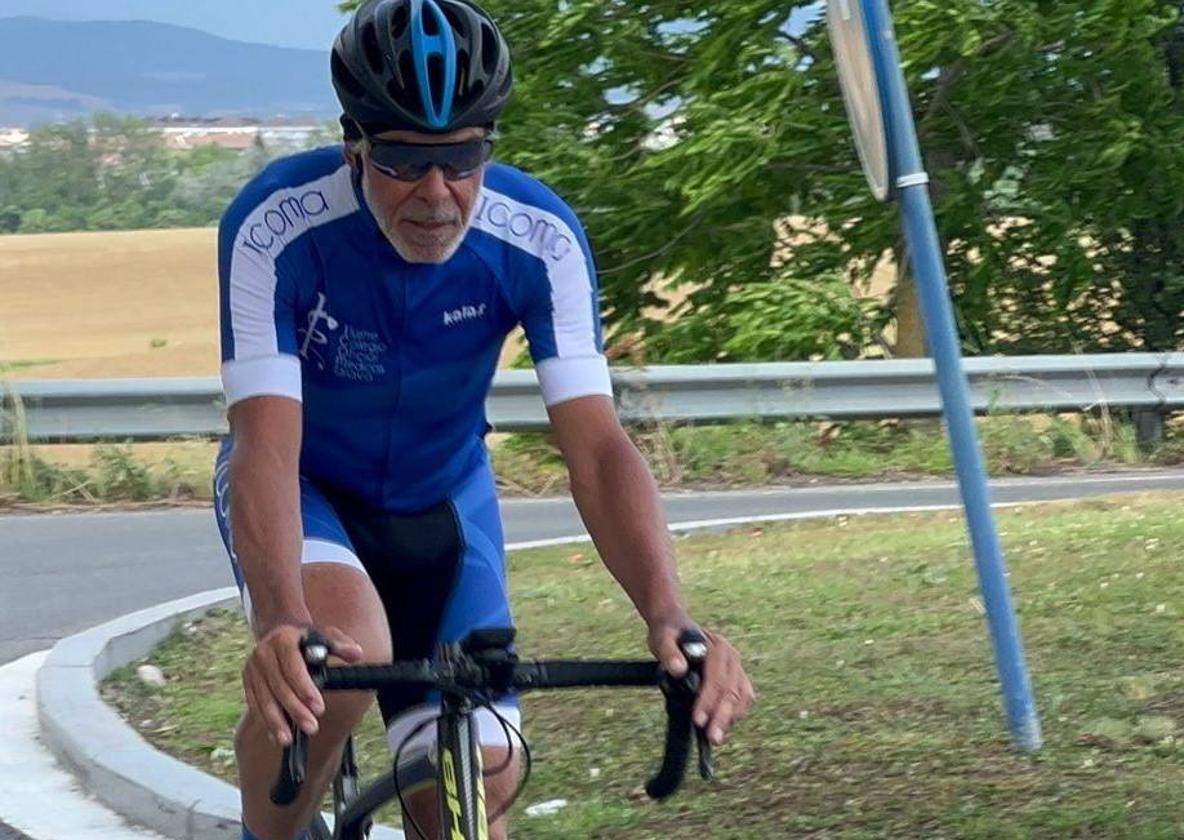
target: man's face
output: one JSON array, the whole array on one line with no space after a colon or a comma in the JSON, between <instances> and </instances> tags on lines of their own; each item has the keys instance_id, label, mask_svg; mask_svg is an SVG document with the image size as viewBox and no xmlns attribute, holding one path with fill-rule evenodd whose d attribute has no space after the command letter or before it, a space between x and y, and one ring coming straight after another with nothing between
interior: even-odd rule
<instances>
[{"instance_id":1,"label":"man's face","mask_svg":"<svg viewBox=\"0 0 1184 840\"><path fill-rule=\"evenodd\" d=\"M403 258L415 263L444 263L455 253L466 233L483 179L483 169L464 179L448 181L439 167L434 167L418 181L402 181L381 172L369 158L367 140L360 145L363 191L368 205L384 235ZM456 143L484 136L483 128L466 128L447 134L437 135L408 131L391 131L377 135L377 139L405 143L427 144Z\"/></svg>"}]
</instances>

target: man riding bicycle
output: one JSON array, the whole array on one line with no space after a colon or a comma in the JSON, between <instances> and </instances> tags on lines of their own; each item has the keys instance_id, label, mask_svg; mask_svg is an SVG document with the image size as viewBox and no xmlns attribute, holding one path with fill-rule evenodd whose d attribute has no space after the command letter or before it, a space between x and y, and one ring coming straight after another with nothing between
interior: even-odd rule
<instances>
[{"instance_id":1,"label":"man riding bicycle","mask_svg":"<svg viewBox=\"0 0 1184 840\"><path fill-rule=\"evenodd\" d=\"M570 473L573 496L600 554L646 621L650 651L676 676L686 669L676 639L692 623L680 590L659 494L648 467L617 421L602 341L593 259L581 225L569 207L538 180L491 159L496 121L509 97L512 78L508 46L490 16L468 0L366 0L337 37L331 56L332 79L344 112L345 144L275 161L243 189L222 218L219 241L223 367L231 430L218 456L215 484L218 521L256 640L242 673L247 708L235 738L246 839L291 840L305 832L340 761L342 745L371 702L369 694L319 694L300 657L298 641L315 626L347 662L429 657L439 641L459 641L475 629L512 626L506 586L502 525L487 451L484 403L507 334L523 325L555 437ZM712 644L694 717L717 745L752 702L752 688L733 646L708 632ZM434 778L431 728L419 725L436 714L435 697L411 690L378 694L392 748L418 730L397 773L408 790ZM311 736L307 782L295 804L277 808L267 796L283 746L291 739L286 715ZM481 710L478 726L485 766L498 768L508 759L505 731L490 710ZM434 787L423 785L407 802L418 826L438 830ZM498 812L518 780L514 763L487 781L490 811ZM521 719L513 697L498 702L498 713L517 724ZM504 817L493 825L493 837L506 837Z\"/></svg>"}]
</instances>

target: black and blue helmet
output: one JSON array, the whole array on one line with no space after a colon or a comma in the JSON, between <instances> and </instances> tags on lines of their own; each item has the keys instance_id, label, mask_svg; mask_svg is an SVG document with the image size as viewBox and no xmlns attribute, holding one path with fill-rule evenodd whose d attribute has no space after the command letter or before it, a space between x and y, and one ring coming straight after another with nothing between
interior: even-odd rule
<instances>
[{"instance_id":1,"label":"black and blue helmet","mask_svg":"<svg viewBox=\"0 0 1184 840\"><path fill-rule=\"evenodd\" d=\"M445 134L461 128L493 125L507 103L513 85L509 47L490 15L469 0L365 0L338 36L331 54L332 80L344 112L344 122L352 121L368 133L399 129Z\"/></svg>"}]
</instances>

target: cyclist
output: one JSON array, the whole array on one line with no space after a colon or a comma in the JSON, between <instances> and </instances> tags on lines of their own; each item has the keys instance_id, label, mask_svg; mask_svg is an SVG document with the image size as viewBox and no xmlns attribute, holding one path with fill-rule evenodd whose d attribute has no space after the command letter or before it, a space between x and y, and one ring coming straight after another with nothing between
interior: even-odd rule
<instances>
[{"instance_id":1,"label":"cyclist","mask_svg":"<svg viewBox=\"0 0 1184 840\"><path fill-rule=\"evenodd\" d=\"M232 430L219 452L215 481L217 518L256 641L242 672L247 709L235 737L246 839L289 840L305 832L337 767L344 739L362 717L371 697L346 693L323 699L309 679L298 654L298 639L314 625L331 640L336 656L351 661L429 657L439 641L457 641L476 628L511 626L498 502L485 443L484 403L506 335L519 324L525 330L554 435L569 470L573 496L601 556L646 621L650 650L676 675L686 669L675 640L692 623L678 583L660 498L649 469L617 422L602 342L593 259L580 223L568 206L540 182L491 158L496 122L511 92L510 50L491 17L468 0L366 0L339 34L331 52L331 76L343 110L345 145L302 153L274 162L242 190L221 220L219 250L224 385ZM378 697L392 747L410 740L398 771L406 788L424 788L409 799L411 814L430 833L438 826L431 756L433 697L407 690ZM752 702L753 692L733 645L708 631L712 644L696 718L717 744ZM284 712L311 735L307 785L293 806L275 807L267 795L288 733ZM485 709L477 720L486 768L499 767L507 758L504 730ZM512 768L488 780L488 811L497 812L517 781ZM521 722L513 697L495 707L512 723ZM492 825L493 837L505 837L505 818Z\"/></svg>"}]
</instances>

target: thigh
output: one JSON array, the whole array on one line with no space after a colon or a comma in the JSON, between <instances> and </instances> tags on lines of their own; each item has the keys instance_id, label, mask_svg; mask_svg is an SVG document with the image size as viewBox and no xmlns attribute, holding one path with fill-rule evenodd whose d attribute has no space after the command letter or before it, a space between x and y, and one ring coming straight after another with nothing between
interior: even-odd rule
<instances>
[{"instance_id":1,"label":"thigh","mask_svg":"<svg viewBox=\"0 0 1184 840\"><path fill-rule=\"evenodd\" d=\"M300 501L303 536L301 560L305 597L315 624L322 626L335 626L355 638L366 652L366 659L385 662L390 656L390 637L381 600L354 548L337 510L318 486L306 477L300 476ZM220 448L215 467L215 516L248 619L252 620L251 596L234 547L234 528L230 513L233 488L228 469L232 442L227 438Z\"/></svg>"}]
</instances>

